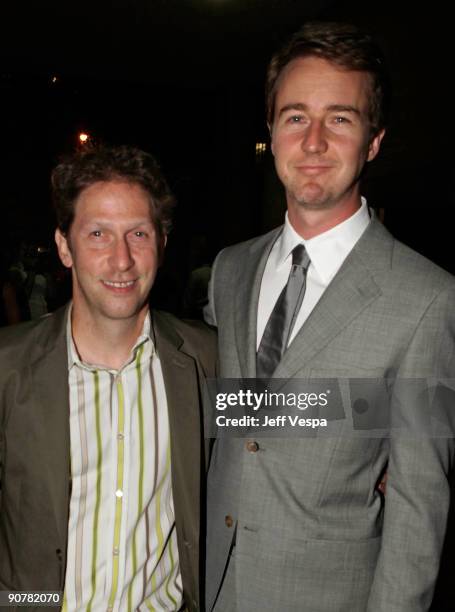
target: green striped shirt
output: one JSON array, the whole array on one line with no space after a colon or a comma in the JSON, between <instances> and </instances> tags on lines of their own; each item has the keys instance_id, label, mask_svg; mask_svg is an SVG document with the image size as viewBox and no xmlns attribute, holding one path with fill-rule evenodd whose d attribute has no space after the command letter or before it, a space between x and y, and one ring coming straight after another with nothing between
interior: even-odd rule
<instances>
[{"instance_id":1,"label":"green striped shirt","mask_svg":"<svg viewBox=\"0 0 455 612\"><path fill-rule=\"evenodd\" d=\"M150 318L148 314L142 332L123 367L117 371L82 363L72 340L70 318L67 331L70 398L71 469L72 481L68 535L68 548L64 603L64 609L71 611L129 611L139 610L174 611L180 608L183 601L178 555L171 481L170 442L167 404L162 371L150 331Z\"/></svg>"}]
</instances>

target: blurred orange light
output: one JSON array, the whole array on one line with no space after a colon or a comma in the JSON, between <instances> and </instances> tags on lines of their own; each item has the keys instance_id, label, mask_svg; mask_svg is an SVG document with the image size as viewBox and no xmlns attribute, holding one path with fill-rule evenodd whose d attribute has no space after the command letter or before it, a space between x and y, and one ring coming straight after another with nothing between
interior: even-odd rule
<instances>
[{"instance_id":1,"label":"blurred orange light","mask_svg":"<svg viewBox=\"0 0 455 612\"><path fill-rule=\"evenodd\" d=\"M86 143L88 141L89 137L90 136L86 133L80 133L79 136L79 141L82 143Z\"/></svg>"}]
</instances>

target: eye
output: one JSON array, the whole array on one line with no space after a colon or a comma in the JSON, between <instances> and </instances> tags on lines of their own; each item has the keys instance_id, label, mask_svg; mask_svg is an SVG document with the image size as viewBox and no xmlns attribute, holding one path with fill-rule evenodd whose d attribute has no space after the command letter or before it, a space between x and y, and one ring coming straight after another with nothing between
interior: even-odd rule
<instances>
[{"instance_id":1,"label":"eye","mask_svg":"<svg viewBox=\"0 0 455 612\"><path fill-rule=\"evenodd\" d=\"M99 230L95 230L91 232L90 235L96 237L100 237L102 236L102 232Z\"/></svg>"},{"instance_id":2,"label":"eye","mask_svg":"<svg viewBox=\"0 0 455 612\"><path fill-rule=\"evenodd\" d=\"M347 123L351 123L350 119L344 116L338 116L334 117L334 122L339 125Z\"/></svg>"},{"instance_id":3,"label":"eye","mask_svg":"<svg viewBox=\"0 0 455 612\"><path fill-rule=\"evenodd\" d=\"M137 244L144 244L144 245L149 243L151 239L151 233L148 229L144 228L145 229L138 229L132 230L129 234L129 240Z\"/></svg>"}]
</instances>

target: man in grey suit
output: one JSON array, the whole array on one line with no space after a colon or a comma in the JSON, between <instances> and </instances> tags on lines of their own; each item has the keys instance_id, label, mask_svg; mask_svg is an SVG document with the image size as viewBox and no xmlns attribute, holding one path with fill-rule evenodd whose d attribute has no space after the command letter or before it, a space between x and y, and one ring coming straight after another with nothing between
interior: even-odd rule
<instances>
[{"instance_id":1,"label":"man in grey suit","mask_svg":"<svg viewBox=\"0 0 455 612\"><path fill-rule=\"evenodd\" d=\"M218 326L220 368L222 378L340 379L384 380L395 389L408 379L447 381L450 398L450 379L455 378L455 278L394 239L370 211L358 188L363 166L377 155L384 135L385 62L370 37L350 25L308 22L272 60L267 75L268 121L276 169L286 191L287 211L284 225L266 235L223 250L216 259L211 279L209 319ZM422 612L429 609L440 562L450 500L448 478L454 450L450 434L437 438L431 435L375 436L346 435L345 423L330 423L333 435L284 439L255 436L252 428L249 439L217 438L210 463L208 490L207 608L219 611L324 612ZM385 498L378 486L386 470L388 479ZM349 397L343 396L347 419L357 416L349 408ZM412 416L418 406L403 405Z\"/></svg>"},{"instance_id":2,"label":"man in grey suit","mask_svg":"<svg viewBox=\"0 0 455 612\"><path fill-rule=\"evenodd\" d=\"M206 466L202 434L200 403L205 376L214 376L215 335L200 323L185 323L149 308L148 300L169 231L174 199L153 156L129 146L89 150L59 163L52 176L58 223L56 242L62 263L72 271L73 298L70 305L38 321L1 330L0 339L0 592L0 607L26 590L28 609L34 609L42 590L64 591L63 610L128 611L147 609L200 611L200 504Z\"/></svg>"}]
</instances>

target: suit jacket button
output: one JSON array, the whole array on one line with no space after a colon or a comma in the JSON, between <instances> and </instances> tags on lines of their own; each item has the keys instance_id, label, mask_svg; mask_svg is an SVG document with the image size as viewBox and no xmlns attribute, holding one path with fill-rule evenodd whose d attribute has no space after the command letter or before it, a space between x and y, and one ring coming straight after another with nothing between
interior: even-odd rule
<instances>
[{"instance_id":1,"label":"suit jacket button","mask_svg":"<svg viewBox=\"0 0 455 612\"><path fill-rule=\"evenodd\" d=\"M225 525L229 528L233 527L234 521L232 517L233 516L227 515L225 517Z\"/></svg>"},{"instance_id":2,"label":"suit jacket button","mask_svg":"<svg viewBox=\"0 0 455 612\"><path fill-rule=\"evenodd\" d=\"M248 441L246 444L246 449L251 453L255 453L259 450L259 446L257 442L255 441Z\"/></svg>"}]
</instances>

